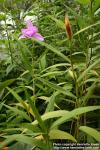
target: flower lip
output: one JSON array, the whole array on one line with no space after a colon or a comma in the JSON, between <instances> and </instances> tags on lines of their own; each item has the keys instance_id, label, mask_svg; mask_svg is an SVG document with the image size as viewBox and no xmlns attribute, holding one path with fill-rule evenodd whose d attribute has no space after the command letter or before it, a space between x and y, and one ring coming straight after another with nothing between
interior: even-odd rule
<instances>
[{"instance_id":1,"label":"flower lip","mask_svg":"<svg viewBox=\"0 0 100 150\"><path fill-rule=\"evenodd\" d=\"M27 36L25 37L29 36L27 37L31 37L36 33L38 33L36 31L31 29L32 30L28 29L22 29L21 31L23 35Z\"/></svg>"}]
</instances>

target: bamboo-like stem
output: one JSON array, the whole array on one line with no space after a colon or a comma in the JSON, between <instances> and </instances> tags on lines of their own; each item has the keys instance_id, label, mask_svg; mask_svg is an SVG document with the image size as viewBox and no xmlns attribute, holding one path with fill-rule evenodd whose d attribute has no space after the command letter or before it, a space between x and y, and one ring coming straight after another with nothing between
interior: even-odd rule
<instances>
[{"instance_id":1,"label":"bamboo-like stem","mask_svg":"<svg viewBox=\"0 0 100 150\"><path fill-rule=\"evenodd\" d=\"M69 41L70 53L70 58L71 68L73 73L73 77L75 86L76 100L75 108L79 107L80 103L79 105L79 96L78 89L78 85L75 73L74 68L72 57L72 48L71 50L72 44L72 40ZM76 138L77 139L78 139L79 133L79 128L78 130L80 122L80 117L78 116L77 122L76 122L74 134ZM71 127L70 134L72 129L73 123L73 122L72 120Z\"/></svg>"},{"instance_id":2,"label":"bamboo-like stem","mask_svg":"<svg viewBox=\"0 0 100 150\"><path fill-rule=\"evenodd\" d=\"M34 102L29 105L32 105L33 107L32 106L33 110L33 111L35 115L37 120L40 124L40 126L44 134L43 133L43 137L46 143L46 148L47 150L51 150L51 148L49 140L48 131L46 127L44 122L43 122L37 109L35 104L36 100L35 87L35 75L34 77L35 73L35 67L34 63L35 65L34 54L34 44L33 42L32 56L32 72L31 73L33 85L33 95L35 98ZM31 100L30 102L32 102Z\"/></svg>"},{"instance_id":3,"label":"bamboo-like stem","mask_svg":"<svg viewBox=\"0 0 100 150\"><path fill-rule=\"evenodd\" d=\"M10 53L11 59L12 64L13 64L13 60L12 51L11 47L10 40L7 28L6 19L5 21L6 31L8 42L8 48Z\"/></svg>"},{"instance_id":4,"label":"bamboo-like stem","mask_svg":"<svg viewBox=\"0 0 100 150\"><path fill-rule=\"evenodd\" d=\"M88 51L87 49L86 56L86 70L87 68L90 64L92 57L92 44L91 46L92 43L93 36L93 32L92 30L91 37L91 41L89 41L89 43L88 50L90 45L91 47L90 50L90 55L88 58ZM93 16L93 0L90 0L90 13L91 19L91 23L93 23L93 19L94 21ZM86 112L83 117L84 126L86 126ZM84 86L85 92L86 93L87 92L86 87L87 89L86 84L86 82ZM87 77L85 74L84 81L88 78ZM84 136L84 142L86 142L86 136ZM84 107L86 104L87 103L84 103Z\"/></svg>"}]
</instances>

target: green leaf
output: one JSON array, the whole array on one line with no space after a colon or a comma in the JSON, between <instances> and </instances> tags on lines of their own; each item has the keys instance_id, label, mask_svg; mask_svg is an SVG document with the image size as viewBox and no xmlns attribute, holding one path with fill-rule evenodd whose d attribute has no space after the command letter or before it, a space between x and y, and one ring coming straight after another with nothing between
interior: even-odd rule
<instances>
[{"instance_id":1,"label":"green leaf","mask_svg":"<svg viewBox=\"0 0 100 150\"><path fill-rule=\"evenodd\" d=\"M40 61L39 66L41 70L45 69L46 65L46 54L45 54L41 57Z\"/></svg>"},{"instance_id":2,"label":"green leaf","mask_svg":"<svg viewBox=\"0 0 100 150\"><path fill-rule=\"evenodd\" d=\"M54 18L54 17L49 15L49 19L50 18L54 21L56 22L57 26L63 29L65 29L65 25L64 22L56 18Z\"/></svg>"},{"instance_id":3,"label":"green leaf","mask_svg":"<svg viewBox=\"0 0 100 150\"><path fill-rule=\"evenodd\" d=\"M43 121L42 122L41 116L38 111L36 107L29 94L25 88L25 93L27 98L29 102L29 104L38 122L41 128L44 133L46 132L46 127Z\"/></svg>"},{"instance_id":4,"label":"green leaf","mask_svg":"<svg viewBox=\"0 0 100 150\"><path fill-rule=\"evenodd\" d=\"M6 75L7 75L16 67L14 63L13 65L12 64L8 65L8 66L6 70Z\"/></svg>"},{"instance_id":5,"label":"green leaf","mask_svg":"<svg viewBox=\"0 0 100 150\"><path fill-rule=\"evenodd\" d=\"M59 92L57 91L53 93L49 100L49 103L48 104L45 112L53 111L54 110L55 98L58 94L59 96Z\"/></svg>"},{"instance_id":6,"label":"green leaf","mask_svg":"<svg viewBox=\"0 0 100 150\"><path fill-rule=\"evenodd\" d=\"M98 16L100 12L100 8L98 8L94 14L96 16L97 14Z\"/></svg>"},{"instance_id":7,"label":"green leaf","mask_svg":"<svg viewBox=\"0 0 100 150\"><path fill-rule=\"evenodd\" d=\"M2 131L7 133L8 131L8 134L10 130L10 132L15 131L19 131L23 132L23 128L18 128L14 127L18 124L13 125L15 124L12 125L13 127L14 128L10 127L5 129Z\"/></svg>"},{"instance_id":8,"label":"green leaf","mask_svg":"<svg viewBox=\"0 0 100 150\"><path fill-rule=\"evenodd\" d=\"M6 19L6 15L4 14L0 14L0 21L5 20ZM5 0L0 0L0 2L3 2Z\"/></svg>"},{"instance_id":9,"label":"green leaf","mask_svg":"<svg viewBox=\"0 0 100 150\"><path fill-rule=\"evenodd\" d=\"M55 64L46 68L40 72L42 73L49 70L53 70L57 68L58 67L65 66L63 67L70 66L70 63L58 63L60 64Z\"/></svg>"},{"instance_id":10,"label":"green leaf","mask_svg":"<svg viewBox=\"0 0 100 150\"><path fill-rule=\"evenodd\" d=\"M54 72L43 73L45 74L41 75L41 77L52 76L62 75L66 72L64 71L52 71Z\"/></svg>"},{"instance_id":11,"label":"green leaf","mask_svg":"<svg viewBox=\"0 0 100 150\"><path fill-rule=\"evenodd\" d=\"M92 63L94 64L92 64L81 74L77 80L77 82L80 82L89 71L98 64L100 63L100 58L96 58L98 59Z\"/></svg>"},{"instance_id":12,"label":"green leaf","mask_svg":"<svg viewBox=\"0 0 100 150\"><path fill-rule=\"evenodd\" d=\"M90 0L75 0L81 4L86 5L90 3Z\"/></svg>"},{"instance_id":13,"label":"green leaf","mask_svg":"<svg viewBox=\"0 0 100 150\"><path fill-rule=\"evenodd\" d=\"M46 47L46 48L50 50L59 56L64 60L68 62L70 62L70 59L62 53L57 49L49 44L45 43L46 42L41 42L35 39L33 40L35 41L41 45Z\"/></svg>"},{"instance_id":14,"label":"green leaf","mask_svg":"<svg viewBox=\"0 0 100 150\"><path fill-rule=\"evenodd\" d=\"M15 97L18 102L22 104L25 109L27 110L27 107L25 103L19 95L12 89L8 87L7 88L11 94Z\"/></svg>"},{"instance_id":15,"label":"green leaf","mask_svg":"<svg viewBox=\"0 0 100 150\"><path fill-rule=\"evenodd\" d=\"M16 79L10 79L3 82L0 82L0 91L5 88L9 85L13 83Z\"/></svg>"},{"instance_id":16,"label":"green leaf","mask_svg":"<svg viewBox=\"0 0 100 150\"><path fill-rule=\"evenodd\" d=\"M16 113L14 114L18 114L22 117L31 122L31 119L25 112L18 109L14 107L11 107L7 105L3 104L4 106L14 112Z\"/></svg>"},{"instance_id":17,"label":"green leaf","mask_svg":"<svg viewBox=\"0 0 100 150\"><path fill-rule=\"evenodd\" d=\"M52 140L57 139L66 139L70 140L74 142L76 142L76 139L70 134L64 131L63 131L56 129L52 129L54 130L50 130L49 135L49 136L51 140L54 139Z\"/></svg>"},{"instance_id":18,"label":"green leaf","mask_svg":"<svg viewBox=\"0 0 100 150\"><path fill-rule=\"evenodd\" d=\"M95 81L88 89L88 91L85 96L84 95L82 102L83 100L83 106L87 103L88 99L92 96L93 92L96 87L96 82L100 81L100 79L95 79Z\"/></svg>"},{"instance_id":19,"label":"green leaf","mask_svg":"<svg viewBox=\"0 0 100 150\"><path fill-rule=\"evenodd\" d=\"M41 116L42 120L44 121L48 119L59 117L64 116L68 114L68 111L64 110L57 110L59 111L54 111L48 112ZM34 122L32 122L33 125L37 125L38 123L36 119Z\"/></svg>"},{"instance_id":20,"label":"green leaf","mask_svg":"<svg viewBox=\"0 0 100 150\"><path fill-rule=\"evenodd\" d=\"M71 8L71 7L64 4L63 4L68 11L75 16L76 16L78 17L78 13L73 9L75 8Z\"/></svg>"},{"instance_id":21,"label":"green leaf","mask_svg":"<svg viewBox=\"0 0 100 150\"><path fill-rule=\"evenodd\" d=\"M32 125L34 124L28 123L24 123L20 124L21 125L19 126L23 128L27 130L24 130L24 132L28 130L30 130L35 133L41 133L41 129L39 127ZM37 121L37 123L38 123L38 122Z\"/></svg>"},{"instance_id":22,"label":"green leaf","mask_svg":"<svg viewBox=\"0 0 100 150\"><path fill-rule=\"evenodd\" d=\"M64 94L65 95L66 95L75 99L76 98L75 95L74 95L69 91L68 90L66 91L65 89L58 85L48 81L49 80L46 80L42 78L38 78L38 80L39 80L46 85L57 91L59 91L59 92Z\"/></svg>"},{"instance_id":23,"label":"green leaf","mask_svg":"<svg viewBox=\"0 0 100 150\"><path fill-rule=\"evenodd\" d=\"M25 43L22 42L24 41L18 40L17 39L18 44L22 47L18 50L20 50L22 62L23 62L23 66L24 64L27 69L27 71L28 69L31 74L32 72L32 66L29 60L29 57L27 57L28 54L31 55L32 58L32 55L28 47L28 45L27 47Z\"/></svg>"},{"instance_id":24,"label":"green leaf","mask_svg":"<svg viewBox=\"0 0 100 150\"><path fill-rule=\"evenodd\" d=\"M28 103L24 102L27 107L27 109L28 115L29 113L34 117L35 117L33 112ZM14 103L14 105L24 108L22 104L20 103ZM33 98L34 98L34 97L33 96Z\"/></svg>"},{"instance_id":25,"label":"green leaf","mask_svg":"<svg viewBox=\"0 0 100 150\"><path fill-rule=\"evenodd\" d=\"M9 146L9 150L32 150L33 146L29 144L26 144L22 142L16 142L15 144L11 144L11 146Z\"/></svg>"},{"instance_id":26,"label":"green leaf","mask_svg":"<svg viewBox=\"0 0 100 150\"><path fill-rule=\"evenodd\" d=\"M100 106L86 106L88 107L83 107L77 108L67 113L68 114L64 116L57 120L52 124L51 128L53 128L67 121L72 118L78 116L76 115L80 115L87 112L95 110L100 109Z\"/></svg>"},{"instance_id":27,"label":"green leaf","mask_svg":"<svg viewBox=\"0 0 100 150\"><path fill-rule=\"evenodd\" d=\"M95 0L95 4L96 2L99 6L100 3L100 0Z\"/></svg>"},{"instance_id":28,"label":"green leaf","mask_svg":"<svg viewBox=\"0 0 100 150\"><path fill-rule=\"evenodd\" d=\"M0 148L1 148L5 145L7 145L12 142L15 141L23 142L24 143L34 145L43 149L46 145L41 141L38 140L31 137L26 136L22 134L16 134L8 136L3 136L7 139L6 140L5 139L1 145L0 143Z\"/></svg>"},{"instance_id":29,"label":"green leaf","mask_svg":"<svg viewBox=\"0 0 100 150\"><path fill-rule=\"evenodd\" d=\"M75 36L91 28L100 24L100 21L96 23L86 27L80 30L73 35Z\"/></svg>"},{"instance_id":30,"label":"green leaf","mask_svg":"<svg viewBox=\"0 0 100 150\"><path fill-rule=\"evenodd\" d=\"M80 126L79 129L87 134L91 136L97 141L100 143L100 132L95 129L92 128L87 126Z\"/></svg>"}]
</instances>

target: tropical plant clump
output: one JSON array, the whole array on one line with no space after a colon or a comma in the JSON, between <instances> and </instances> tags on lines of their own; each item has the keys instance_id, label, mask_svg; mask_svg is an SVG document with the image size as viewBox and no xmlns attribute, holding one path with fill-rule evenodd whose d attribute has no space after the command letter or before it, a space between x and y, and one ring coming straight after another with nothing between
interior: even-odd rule
<instances>
[{"instance_id":1,"label":"tropical plant clump","mask_svg":"<svg viewBox=\"0 0 100 150\"><path fill-rule=\"evenodd\" d=\"M1 46L0 53L0 125L0 150L44 150L69 149L77 147L78 150L81 147L85 149L90 148L99 148L100 138L100 101L99 103L100 95L100 34L99 30L100 24L100 0L72 0L68 1L62 0L36 0L32 1L22 0L0 0L0 31L1 29L0 42Z\"/></svg>"}]
</instances>

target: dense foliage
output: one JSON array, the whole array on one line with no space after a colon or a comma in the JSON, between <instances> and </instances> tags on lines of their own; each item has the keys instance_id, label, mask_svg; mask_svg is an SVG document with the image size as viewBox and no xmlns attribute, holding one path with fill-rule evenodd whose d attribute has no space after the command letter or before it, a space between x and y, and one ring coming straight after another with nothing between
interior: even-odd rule
<instances>
[{"instance_id":1,"label":"dense foliage","mask_svg":"<svg viewBox=\"0 0 100 150\"><path fill-rule=\"evenodd\" d=\"M7 147L11 150L23 149L28 150L32 149L39 150L54 150L53 144L54 142L63 143L61 142L71 143L75 142L82 143L100 143L100 101L99 103L100 95L100 41L100 34L99 30L100 24L100 7L100 0L33 0L0 0L0 33L1 31L0 40L0 148ZM29 18L31 18L33 25L37 26L40 34L44 37L44 41L40 41L34 38L19 39L21 33L21 29L26 27L25 21ZM65 21L65 15L67 15L69 19L69 24L73 35L69 36L67 29L67 25Z\"/></svg>"}]
</instances>

